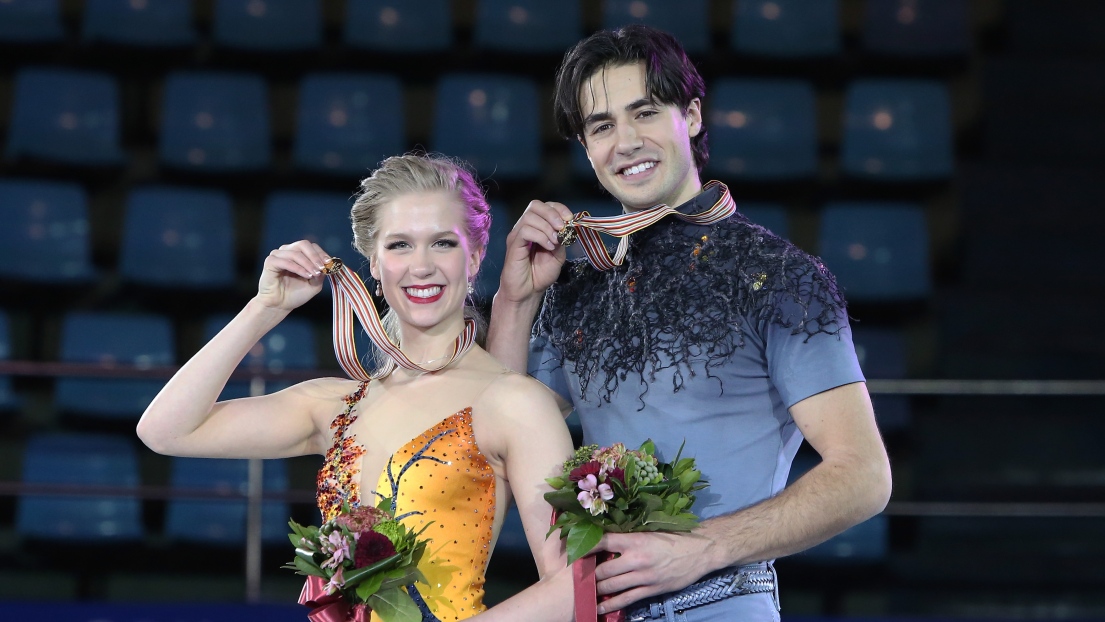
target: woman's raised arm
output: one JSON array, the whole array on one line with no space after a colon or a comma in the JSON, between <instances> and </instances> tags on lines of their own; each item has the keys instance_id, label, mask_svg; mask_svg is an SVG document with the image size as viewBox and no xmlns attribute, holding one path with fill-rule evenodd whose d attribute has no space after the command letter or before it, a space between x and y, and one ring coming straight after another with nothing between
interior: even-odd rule
<instances>
[{"instance_id":1,"label":"woman's raised arm","mask_svg":"<svg viewBox=\"0 0 1105 622\"><path fill-rule=\"evenodd\" d=\"M294 309L321 291L323 277L321 269L329 255L312 242L300 241L273 251L265 261L257 294L236 317L174 375L147 408L137 426L138 437L155 452L171 455L204 457L269 458L319 452L322 446L322 428L316 421L325 417L326 398L341 391L342 380L323 380L301 383L284 391L261 397L215 403L232 372L255 344Z\"/></svg>"}]
</instances>

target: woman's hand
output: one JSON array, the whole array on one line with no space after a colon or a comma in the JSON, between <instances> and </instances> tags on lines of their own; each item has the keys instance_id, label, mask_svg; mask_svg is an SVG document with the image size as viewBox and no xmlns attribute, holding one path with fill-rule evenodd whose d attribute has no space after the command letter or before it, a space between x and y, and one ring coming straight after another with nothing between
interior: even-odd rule
<instances>
[{"instance_id":1,"label":"woman's hand","mask_svg":"<svg viewBox=\"0 0 1105 622\"><path fill-rule=\"evenodd\" d=\"M292 244L284 245L271 252L264 262L264 267L259 281L257 301L270 308L290 311L302 305L321 290L324 276L322 272L324 264L331 257L318 245L306 240L301 240Z\"/></svg>"}]
</instances>

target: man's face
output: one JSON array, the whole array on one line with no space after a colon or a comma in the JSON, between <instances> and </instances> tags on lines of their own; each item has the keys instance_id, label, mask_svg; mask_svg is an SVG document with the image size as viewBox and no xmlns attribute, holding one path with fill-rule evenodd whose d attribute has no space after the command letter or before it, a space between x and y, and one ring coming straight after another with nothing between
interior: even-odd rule
<instances>
[{"instance_id":1,"label":"man's face","mask_svg":"<svg viewBox=\"0 0 1105 622\"><path fill-rule=\"evenodd\" d=\"M646 75L643 63L615 66L597 70L582 87L579 95L584 124L581 140L600 183L630 211L646 209L663 203L674 207L692 198L702 190L694 162L690 142L702 129L700 101L696 98L691 102L685 115L678 107L649 100L646 94Z\"/></svg>"}]
</instances>

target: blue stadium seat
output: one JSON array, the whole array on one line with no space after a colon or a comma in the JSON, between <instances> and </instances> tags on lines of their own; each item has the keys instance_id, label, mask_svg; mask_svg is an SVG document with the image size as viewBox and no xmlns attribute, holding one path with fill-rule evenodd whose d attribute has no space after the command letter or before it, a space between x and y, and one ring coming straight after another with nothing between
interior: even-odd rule
<instances>
[{"instance_id":1,"label":"blue stadium seat","mask_svg":"<svg viewBox=\"0 0 1105 622\"><path fill-rule=\"evenodd\" d=\"M5 157L13 159L26 157L66 164L89 166L119 165L124 155L120 147L118 90L114 78L104 73L73 70L29 67L18 70L15 80L13 105Z\"/></svg>"},{"instance_id":2,"label":"blue stadium seat","mask_svg":"<svg viewBox=\"0 0 1105 622\"><path fill-rule=\"evenodd\" d=\"M775 57L811 57L836 55L840 50L839 0L734 0L733 21L730 31L733 49L745 54Z\"/></svg>"},{"instance_id":3,"label":"blue stadium seat","mask_svg":"<svg viewBox=\"0 0 1105 622\"><path fill-rule=\"evenodd\" d=\"M262 338L251 350L239 365L239 369L272 372L279 372L288 369L313 369L317 367L315 332L312 324L307 320L296 317L288 317ZM224 400L234 399L251 396L250 380L229 380L219 399ZM220 315L209 319L205 326L205 340L210 340L230 322L232 316ZM292 382L266 382L265 394L270 394L288 387Z\"/></svg>"},{"instance_id":4,"label":"blue stadium seat","mask_svg":"<svg viewBox=\"0 0 1105 622\"><path fill-rule=\"evenodd\" d=\"M454 75L443 76L438 86L432 144L434 149L466 160L476 168L481 176L501 179L537 176L540 172L541 151L538 96L535 84L526 78L487 74Z\"/></svg>"},{"instance_id":5,"label":"blue stadium seat","mask_svg":"<svg viewBox=\"0 0 1105 622\"><path fill-rule=\"evenodd\" d=\"M169 74L165 82L160 135L160 160L170 167L205 172L230 172L260 169L268 166L271 157L267 89L262 77L251 74L200 72Z\"/></svg>"},{"instance_id":6,"label":"blue stadium seat","mask_svg":"<svg viewBox=\"0 0 1105 622\"><path fill-rule=\"evenodd\" d=\"M931 292L928 230L923 207L911 204L831 203L823 208L819 240L819 252L826 265L836 276L849 301L870 301L887 302L925 299Z\"/></svg>"},{"instance_id":7,"label":"blue stadium seat","mask_svg":"<svg viewBox=\"0 0 1105 622\"><path fill-rule=\"evenodd\" d=\"M489 233L489 241L475 286L475 296L479 299L491 301L498 289L506 250L506 237L514 226L516 219L504 205L499 203L491 203L492 224Z\"/></svg>"},{"instance_id":8,"label":"blue stadium seat","mask_svg":"<svg viewBox=\"0 0 1105 622\"><path fill-rule=\"evenodd\" d=\"M449 0L347 0L344 39L346 44L353 47L408 53L413 52L432 52L446 50L452 45L452 15Z\"/></svg>"},{"instance_id":9,"label":"blue stadium seat","mask_svg":"<svg viewBox=\"0 0 1105 622\"><path fill-rule=\"evenodd\" d=\"M352 231L350 219L352 200L348 194L316 192L283 191L271 193L264 206L262 235L259 250L259 267L273 249L303 239L309 240L319 245L330 254L347 260L351 263L355 252L352 246Z\"/></svg>"},{"instance_id":10,"label":"blue stadium seat","mask_svg":"<svg viewBox=\"0 0 1105 622\"><path fill-rule=\"evenodd\" d=\"M143 314L75 312L64 317L61 335L60 360L69 363L97 363L106 367L121 365L142 368L172 365L175 361L175 344L172 325L167 317ZM159 379L117 379L60 377L55 384L55 407L64 412L94 417L137 420L166 382Z\"/></svg>"},{"instance_id":11,"label":"blue stadium seat","mask_svg":"<svg viewBox=\"0 0 1105 622\"><path fill-rule=\"evenodd\" d=\"M320 0L217 0L214 14L213 39L216 44L232 48L265 51L296 51L317 48L322 44L322 11Z\"/></svg>"},{"instance_id":12,"label":"blue stadium seat","mask_svg":"<svg viewBox=\"0 0 1105 622\"><path fill-rule=\"evenodd\" d=\"M967 54L970 49L970 33L969 12L967 0L867 0L864 23L863 40L865 49L871 53L897 56L924 57L957 56Z\"/></svg>"},{"instance_id":13,"label":"blue stadium seat","mask_svg":"<svg viewBox=\"0 0 1105 622\"><path fill-rule=\"evenodd\" d=\"M165 535L172 540L226 546L243 546L246 538L247 502L240 498L222 499L175 499L168 502L166 512ZM222 492L248 493L248 460L193 458L172 458L171 486L176 489L211 490ZM289 504L282 501L264 501L262 505L262 542L287 544L288 521L291 514ZM264 460L263 465L263 488L266 493L283 492L288 489L286 466L283 460Z\"/></svg>"},{"instance_id":14,"label":"blue stadium seat","mask_svg":"<svg viewBox=\"0 0 1105 622\"><path fill-rule=\"evenodd\" d=\"M786 208L781 205L770 203L743 203L738 206L739 211L752 222L762 226L781 238L789 239L790 229Z\"/></svg>"},{"instance_id":15,"label":"blue stadium seat","mask_svg":"<svg viewBox=\"0 0 1105 622\"><path fill-rule=\"evenodd\" d=\"M865 377L869 379L902 379L906 377L907 358L905 340L901 331L891 329L867 327L860 325L852 325L852 337L858 359ZM873 395L872 400L879 427L883 432L907 428L911 420L911 408L909 397L904 395Z\"/></svg>"},{"instance_id":16,"label":"blue stadium seat","mask_svg":"<svg viewBox=\"0 0 1105 622\"><path fill-rule=\"evenodd\" d=\"M887 557L889 545L889 521L886 515L879 514L812 548L798 554L797 558L808 562L822 564L869 564L881 562ZM792 465L788 480L788 486L820 462L820 458L812 450L808 451L803 450L798 453Z\"/></svg>"},{"instance_id":17,"label":"blue stadium seat","mask_svg":"<svg viewBox=\"0 0 1105 622\"><path fill-rule=\"evenodd\" d=\"M293 158L297 167L307 170L344 176L365 175L385 158L403 152L406 145L405 139L402 88L398 79L392 76L344 73L306 75L300 86L296 133Z\"/></svg>"},{"instance_id":18,"label":"blue stadium seat","mask_svg":"<svg viewBox=\"0 0 1105 622\"><path fill-rule=\"evenodd\" d=\"M623 211L622 205L612 198L605 200L572 201L565 204L575 214L586 210L591 216L600 217L610 217L622 215ZM568 247L567 256L571 259L584 259L585 255L581 244L575 243ZM599 234L611 255L616 251L619 241L616 237Z\"/></svg>"},{"instance_id":19,"label":"blue stadium seat","mask_svg":"<svg viewBox=\"0 0 1105 622\"><path fill-rule=\"evenodd\" d=\"M135 487L139 485L138 463L132 443L124 437L89 434L51 434L33 437L28 440L24 456L22 480L26 484ZM16 531L20 536L77 543L103 543L141 539L144 535L140 500L134 497L90 496L69 497L59 496L25 496L18 499Z\"/></svg>"},{"instance_id":20,"label":"blue stadium seat","mask_svg":"<svg viewBox=\"0 0 1105 622\"><path fill-rule=\"evenodd\" d=\"M193 0L161 0L137 2L133 0L86 0L83 16L82 36L85 41L99 41L116 44L149 47L170 47L191 45L197 40L192 21Z\"/></svg>"},{"instance_id":21,"label":"blue stadium seat","mask_svg":"<svg viewBox=\"0 0 1105 622\"><path fill-rule=\"evenodd\" d=\"M578 2L568 2L554 3L543 0L479 0L475 29L475 45L480 48L506 51L548 53L561 54L581 38L582 24Z\"/></svg>"},{"instance_id":22,"label":"blue stadium seat","mask_svg":"<svg viewBox=\"0 0 1105 622\"><path fill-rule=\"evenodd\" d=\"M711 150L709 169L723 175L750 180L779 180L810 177L816 173L817 159L815 96L811 85L803 81L783 80L722 79L715 84L708 113L707 125Z\"/></svg>"},{"instance_id":23,"label":"blue stadium seat","mask_svg":"<svg viewBox=\"0 0 1105 622\"><path fill-rule=\"evenodd\" d=\"M215 288L232 286L235 280L234 247L234 230L230 197L223 191L159 186L134 189L127 202L119 271L125 280L146 285L198 288Z\"/></svg>"},{"instance_id":24,"label":"blue stadium seat","mask_svg":"<svg viewBox=\"0 0 1105 622\"><path fill-rule=\"evenodd\" d=\"M858 80L846 92L844 131L841 150L842 169L846 174L867 179L897 181L943 179L949 176L953 168L953 132L948 91L942 83L922 80L873 80Z\"/></svg>"},{"instance_id":25,"label":"blue stadium seat","mask_svg":"<svg viewBox=\"0 0 1105 622\"><path fill-rule=\"evenodd\" d=\"M10 359L12 350L11 341L11 331L7 314L0 308L0 361ZM11 378L7 376L0 376L0 410L11 410L17 407L19 403L18 399L12 388Z\"/></svg>"},{"instance_id":26,"label":"blue stadium seat","mask_svg":"<svg viewBox=\"0 0 1105 622\"><path fill-rule=\"evenodd\" d=\"M710 49L710 36L708 20L708 4L706 0L684 0L680 2L672 2L668 0L606 0L603 4L604 9L603 28L614 29L633 23L642 23L668 32L678 39L688 54L704 53Z\"/></svg>"},{"instance_id":27,"label":"blue stadium seat","mask_svg":"<svg viewBox=\"0 0 1105 622\"><path fill-rule=\"evenodd\" d=\"M60 0L7 0L0 3L0 42L19 43L33 43L54 42L64 38L64 30L61 18Z\"/></svg>"},{"instance_id":28,"label":"blue stadium seat","mask_svg":"<svg viewBox=\"0 0 1105 622\"><path fill-rule=\"evenodd\" d=\"M0 222L5 223L0 229L0 276L17 280L59 283L81 283L93 280L96 274L90 262L89 223L85 192L80 185L73 183L9 179L0 181Z\"/></svg>"}]
</instances>

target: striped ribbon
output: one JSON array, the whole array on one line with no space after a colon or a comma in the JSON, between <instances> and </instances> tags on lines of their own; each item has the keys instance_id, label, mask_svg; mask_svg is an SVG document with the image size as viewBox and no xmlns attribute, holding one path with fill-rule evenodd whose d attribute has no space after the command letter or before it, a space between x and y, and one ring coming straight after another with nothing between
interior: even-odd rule
<instances>
[{"instance_id":1,"label":"striped ribbon","mask_svg":"<svg viewBox=\"0 0 1105 622\"><path fill-rule=\"evenodd\" d=\"M736 206L727 187L719 181L711 181L703 187L703 193L719 186L721 193L719 199L708 209L696 214L684 214L664 204L645 210L613 217L594 217L585 211L579 213L559 232L558 241L565 246L571 245L577 235L591 265L598 270L607 270L621 265L628 250L628 236L649 226L670 215L695 224L708 225L724 220L736 212ZM620 238L615 254L611 257L600 237L599 232Z\"/></svg>"},{"instance_id":2,"label":"striped ribbon","mask_svg":"<svg viewBox=\"0 0 1105 622\"><path fill-rule=\"evenodd\" d=\"M464 329L455 341L452 353L441 365L429 370L411 361L390 338L386 332L374 303L359 275L354 271L345 269L340 259L332 258L326 264L324 270L330 282L333 295L334 348L339 364L352 379L363 381L376 380L386 377L398 366L411 371L433 372L441 370L465 354L476 341L476 323L470 319L466 320ZM358 319L372 341L390 360L375 374L368 373L361 364L356 352L354 337L354 316Z\"/></svg>"}]
</instances>

